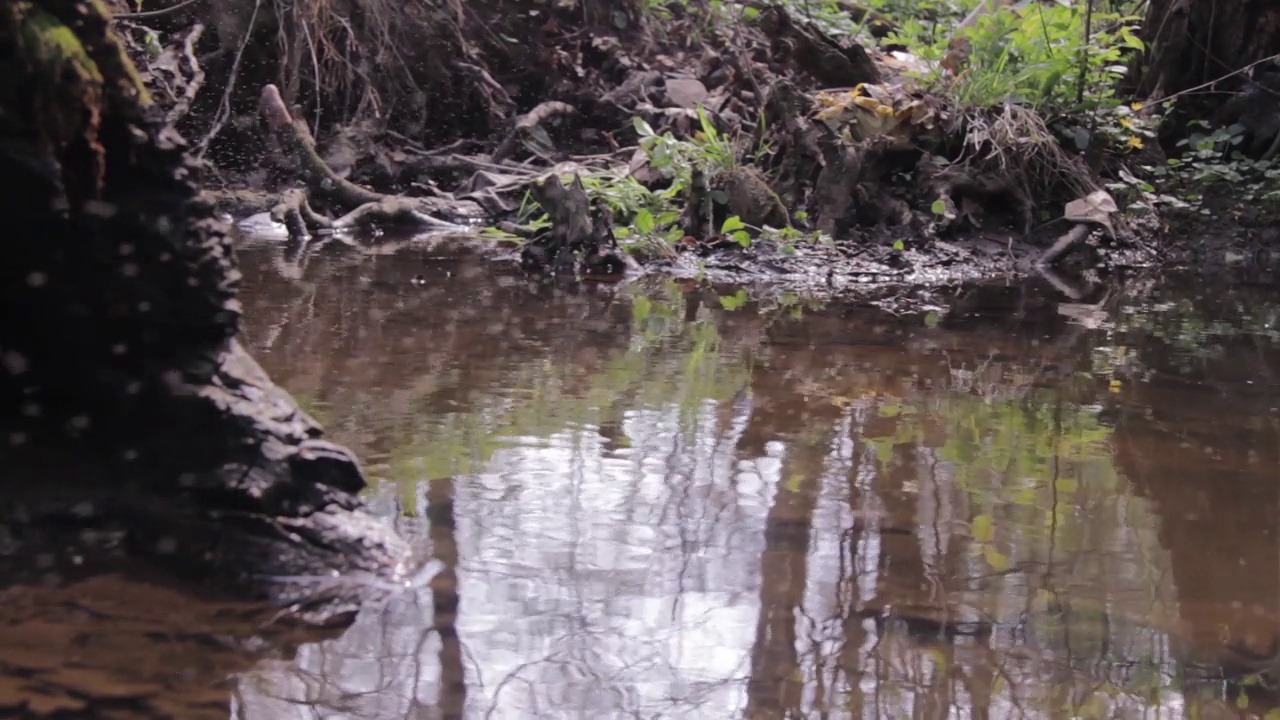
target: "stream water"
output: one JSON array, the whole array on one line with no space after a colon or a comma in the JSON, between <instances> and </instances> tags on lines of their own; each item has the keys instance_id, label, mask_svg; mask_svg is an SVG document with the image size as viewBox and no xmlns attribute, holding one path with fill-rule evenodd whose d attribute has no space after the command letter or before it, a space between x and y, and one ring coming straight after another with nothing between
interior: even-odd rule
<instances>
[{"instance_id":1,"label":"stream water","mask_svg":"<svg viewBox=\"0 0 1280 720\"><path fill-rule=\"evenodd\" d=\"M299 257L273 244L248 242L239 250L244 272L245 343L277 382L366 463L374 505L444 571L427 587L360 616L349 629L219 675L220 659L250 648L186 648L180 662L194 674L169 702L198 685L208 717L265 718L1150 718L1262 716L1275 706L1268 683L1280 627L1280 293L1268 287L1119 284L1095 307L1072 305L1048 286L986 286L955 292L951 315L898 318L873 309L652 279L626 285L558 285L522 279L498 264L410 246L375 255L337 246ZM120 683L140 682L139 653L101 651L95 662ZM0 649L0 706L16 674Z\"/></svg>"}]
</instances>

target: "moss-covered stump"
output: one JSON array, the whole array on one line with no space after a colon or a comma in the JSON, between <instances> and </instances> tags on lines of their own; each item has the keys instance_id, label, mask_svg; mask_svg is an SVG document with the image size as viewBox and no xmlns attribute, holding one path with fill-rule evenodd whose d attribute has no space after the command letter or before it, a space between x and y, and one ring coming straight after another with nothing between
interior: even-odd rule
<instances>
[{"instance_id":1,"label":"moss-covered stump","mask_svg":"<svg viewBox=\"0 0 1280 720\"><path fill-rule=\"evenodd\" d=\"M186 568L235 568L240 576L325 574L339 569L398 579L407 571L408 547L383 524L369 518L356 494L366 483L352 454L320 439L320 428L274 385L234 340L239 327L238 272L225 229L199 191L196 169L180 136L165 125L110 27L108 15L97 0L10 0L0 6L0 213L5 230L0 268L0 450L12 467L40 465L44 485L86 479L86 466L103 501L94 508L126 521L138 548L160 548Z\"/></svg>"}]
</instances>

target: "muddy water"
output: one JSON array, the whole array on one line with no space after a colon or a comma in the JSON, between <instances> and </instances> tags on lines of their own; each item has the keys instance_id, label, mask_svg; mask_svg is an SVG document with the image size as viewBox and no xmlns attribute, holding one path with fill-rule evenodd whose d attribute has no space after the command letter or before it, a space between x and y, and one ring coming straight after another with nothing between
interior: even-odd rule
<instances>
[{"instance_id":1,"label":"muddy water","mask_svg":"<svg viewBox=\"0 0 1280 720\"><path fill-rule=\"evenodd\" d=\"M1280 293L1266 289L1120 285L1096 308L1064 306L1051 289L987 287L956 293L953 315L896 319L872 310L653 281L624 286L555 287L518 278L492 263L412 247L374 256L336 247L300 257L272 245L244 246L246 342L272 376L365 461L376 486L372 501L421 551L447 567L430 586L361 616L338 636L301 643L296 651L227 666L228 648L185 649L186 665L205 663L195 684L236 718L936 718L1261 716L1274 706L1263 674L1280 632ZM96 659L118 678L136 675L137 653ZM191 688L168 684L178 703Z\"/></svg>"}]
</instances>

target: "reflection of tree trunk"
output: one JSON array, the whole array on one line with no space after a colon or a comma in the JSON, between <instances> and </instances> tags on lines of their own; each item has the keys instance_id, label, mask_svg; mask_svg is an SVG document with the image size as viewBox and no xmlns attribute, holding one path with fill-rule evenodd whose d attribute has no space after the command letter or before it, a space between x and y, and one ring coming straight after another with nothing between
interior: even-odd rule
<instances>
[{"instance_id":1,"label":"reflection of tree trunk","mask_svg":"<svg viewBox=\"0 0 1280 720\"><path fill-rule=\"evenodd\" d=\"M985 634L977 639L972 662L965 663L961 670L962 675L961 680L966 690L969 700L969 713L972 720L987 720L991 715L992 692L995 685L997 664L999 660L992 646L992 634ZM1011 695L1014 689L1010 688Z\"/></svg>"},{"instance_id":2,"label":"reflection of tree trunk","mask_svg":"<svg viewBox=\"0 0 1280 720\"><path fill-rule=\"evenodd\" d=\"M461 644L456 625L457 616L460 604L456 570L459 558L455 533L456 527L454 511L454 478L448 477L430 481L427 491L428 505L427 513L435 558L444 563L444 568L432 581L434 626L440 637L441 686L439 703L441 716L447 720L463 717L466 701L466 686Z\"/></svg>"},{"instance_id":3,"label":"reflection of tree trunk","mask_svg":"<svg viewBox=\"0 0 1280 720\"><path fill-rule=\"evenodd\" d=\"M862 660L862 647L868 634L863 624L866 619L861 607L860 589L858 583L860 564L859 552L861 543L865 536L863 525L860 523L848 531L842 543L842 556L839 581L842 601L840 611L842 619L841 645L839 665L845 679L846 705L857 709L864 707L864 698L861 683L864 671ZM856 494L851 493L851 506L856 513L859 509Z\"/></svg>"},{"instance_id":4,"label":"reflection of tree trunk","mask_svg":"<svg viewBox=\"0 0 1280 720\"><path fill-rule=\"evenodd\" d=\"M819 488L819 472L817 467L807 468L792 481L785 469L766 520L764 549L761 560L760 605L756 637L752 653L746 717L750 719L801 717L800 706L803 683L799 676L799 659L797 653L796 609L802 604L807 581L807 565L811 525ZM796 446L795 452L805 453L805 459L820 457L815 446Z\"/></svg>"},{"instance_id":5,"label":"reflection of tree trunk","mask_svg":"<svg viewBox=\"0 0 1280 720\"><path fill-rule=\"evenodd\" d=\"M952 678L955 661L955 647L949 642L937 649L936 661L933 665L928 684L919 702L913 704L913 719L918 720L945 720L951 716L954 696Z\"/></svg>"}]
</instances>

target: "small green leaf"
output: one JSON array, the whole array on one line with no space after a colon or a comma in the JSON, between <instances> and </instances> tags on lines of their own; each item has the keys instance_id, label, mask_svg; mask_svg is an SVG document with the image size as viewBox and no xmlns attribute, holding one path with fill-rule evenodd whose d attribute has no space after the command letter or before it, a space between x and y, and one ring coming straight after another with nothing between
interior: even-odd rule
<instances>
[{"instance_id":1,"label":"small green leaf","mask_svg":"<svg viewBox=\"0 0 1280 720\"><path fill-rule=\"evenodd\" d=\"M745 248L750 247L752 243L750 235L745 230L737 230L732 233L731 237L737 242Z\"/></svg>"},{"instance_id":2,"label":"small green leaf","mask_svg":"<svg viewBox=\"0 0 1280 720\"><path fill-rule=\"evenodd\" d=\"M707 114L705 108L699 104L697 111L699 118L702 131L706 135L709 140L714 141L718 139L718 134L717 130Z\"/></svg>"},{"instance_id":3,"label":"small green leaf","mask_svg":"<svg viewBox=\"0 0 1280 720\"><path fill-rule=\"evenodd\" d=\"M900 239L894 241L892 246L895 251L905 251L905 242Z\"/></svg>"},{"instance_id":4,"label":"small green leaf","mask_svg":"<svg viewBox=\"0 0 1280 720\"><path fill-rule=\"evenodd\" d=\"M654 216L648 209L642 209L635 215L635 226L637 231L642 234L650 234L655 228L656 224Z\"/></svg>"},{"instance_id":5,"label":"small green leaf","mask_svg":"<svg viewBox=\"0 0 1280 720\"><path fill-rule=\"evenodd\" d=\"M946 202L940 199L934 201L931 206L931 211L936 215L945 215L947 211L947 207Z\"/></svg>"},{"instance_id":6,"label":"small green leaf","mask_svg":"<svg viewBox=\"0 0 1280 720\"><path fill-rule=\"evenodd\" d=\"M652 308L652 302L647 297L639 296L633 301L632 310L633 321L638 322L643 322L650 315Z\"/></svg>"},{"instance_id":7,"label":"small green leaf","mask_svg":"<svg viewBox=\"0 0 1280 720\"><path fill-rule=\"evenodd\" d=\"M930 312L925 315L924 322L925 326L929 328L936 328L940 322L940 317L938 313L934 312Z\"/></svg>"},{"instance_id":8,"label":"small green leaf","mask_svg":"<svg viewBox=\"0 0 1280 720\"><path fill-rule=\"evenodd\" d=\"M650 125L642 118L638 116L633 117L633 126L640 137L656 137L656 133Z\"/></svg>"},{"instance_id":9,"label":"small green leaf","mask_svg":"<svg viewBox=\"0 0 1280 720\"><path fill-rule=\"evenodd\" d=\"M735 215L726 219L723 223L721 229L721 233L724 234L730 233L734 231L745 229L746 225L739 216Z\"/></svg>"},{"instance_id":10,"label":"small green leaf","mask_svg":"<svg viewBox=\"0 0 1280 720\"><path fill-rule=\"evenodd\" d=\"M741 307L747 303L749 298L745 289L739 289L734 295L728 296L723 296L719 298L722 307L727 310L735 310Z\"/></svg>"}]
</instances>

